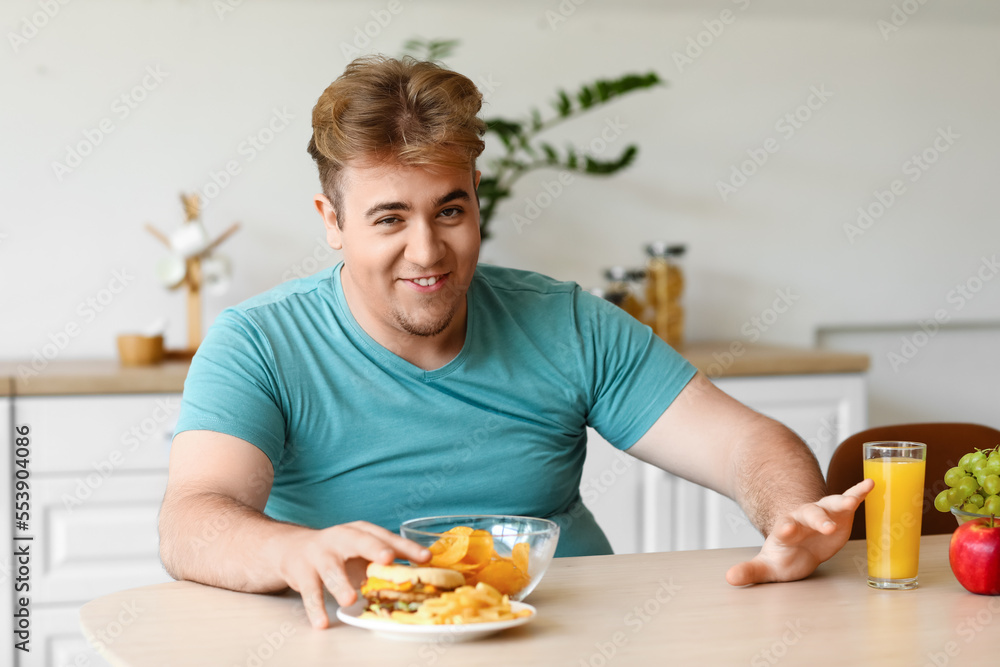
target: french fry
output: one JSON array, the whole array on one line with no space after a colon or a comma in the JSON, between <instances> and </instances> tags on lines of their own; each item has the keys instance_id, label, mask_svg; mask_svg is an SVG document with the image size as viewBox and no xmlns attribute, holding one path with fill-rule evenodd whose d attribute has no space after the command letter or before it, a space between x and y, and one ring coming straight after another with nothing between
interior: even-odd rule
<instances>
[{"instance_id":1,"label":"french fry","mask_svg":"<svg viewBox=\"0 0 1000 667\"><path fill-rule=\"evenodd\" d=\"M488 584L480 583L475 586L462 586L454 591L442 593L440 597L426 600L415 613L392 611L391 620L398 623L424 625L436 625L463 624L502 621L528 616L532 613L528 609L516 613L511 609L509 598Z\"/></svg>"}]
</instances>

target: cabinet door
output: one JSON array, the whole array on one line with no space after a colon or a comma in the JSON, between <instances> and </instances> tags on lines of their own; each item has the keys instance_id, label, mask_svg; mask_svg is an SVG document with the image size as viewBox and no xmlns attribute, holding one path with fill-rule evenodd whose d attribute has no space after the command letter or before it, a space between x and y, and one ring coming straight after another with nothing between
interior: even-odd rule
<instances>
[{"instance_id":1,"label":"cabinet door","mask_svg":"<svg viewBox=\"0 0 1000 667\"><path fill-rule=\"evenodd\" d=\"M13 619L13 580L16 574L12 572L12 559L13 551L11 538L13 534L13 491L12 487L13 475L14 430L15 425L12 421L12 403L10 397L0 397L0 443L3 453L0 457L0 533L4 538L3 548L0 549L0 619ZM6 633L4 640L0 645L0 664L13 664L13 642L9 639L13 635Z\"/></svg>"},{"instance_id":2,"label":"cabinet door","mask_svg":"<svg viewBox=\"0 0 1000 667\"><path fill-rule=\"evenodd\" d=\"M33 471L34 475L72 474L126 470L166 470L169 459L169 443L179 414L180 394L139 394L135 395L18 397L15 404L19 422L31 424L38 447L34 450Z\"/></svg>"},{"instance_id":3,"label":"cabinet door","mask_svg":"<svg viewBox=\"0 0 1000 667\"><path fill-rule=\"evenodd\" d=\"M716 385L750 407L783 423L800 436L814 452L824 474L835 447L849 435L865 428L867 419L867 397L865 376L858 374L832 374L718 379ZM644 551L657 551L763 545L763 538L735 502L717 493L658 470L649 469L644 476L645 519L642 541Z\"/></svg>"},{"instance_id":4,"label":"cabinet door","mask_svg":"<svg viewBox=\"0 0 1000 667\"><path fill-rule=\"evenodd\" d=\"M158 552L157 516L166 486L166 473L141 474L120 472L103 479L93 472L86 477L38 480L34 485L35 523L37 527L36 545L45 556L34 561L33 579L34 603L82 603L112 592L171 580L160 563ZM88 488L88 494L81 493L80 488Z\"/></svg>"},{"instance_id":5,"label":"cabinet door","mask_svg":"<svg viewBox=\"0 0 1000 667\"><path fill-rule=\"evenodd\" d=\"M642 470L648 465L612 446L592 429L588 428L588 449L580 487L581 497L607 536L616 554L641 552L642 501Z\"/></svg>"},{"instance_id":6,"label":"cabinet door","mask_svg":"<svg viewBox=\"0 0 1000 667\"><path fill-rule=\"evenodd\" d=\"M40 609L32 612L33 620L31 651L27 653L18 651L17 667L110 667L109 663L87 642L80 629L79 616L79 605Z\"/></svg>"}]
</instances>

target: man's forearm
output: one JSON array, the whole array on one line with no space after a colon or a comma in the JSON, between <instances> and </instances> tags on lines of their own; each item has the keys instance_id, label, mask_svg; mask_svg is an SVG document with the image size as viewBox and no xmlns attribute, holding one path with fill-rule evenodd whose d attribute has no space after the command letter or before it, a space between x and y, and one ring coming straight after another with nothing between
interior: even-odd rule
<instances>
[{"instance_id":1,"label":"man's forearm","mask_svg":"<svg viewBox=\"0 0 1000 667\"><path fill-rule=\"evenodd\" d=\"M776 520L800 505L818 500L826 494L826 484L814 454L802 440L786 427L776 421L762 417L751 430L744 434L745 439L731 461L733 475L736 480L736 499L752 522L765 536L770 533Z\"/></svg>"},{"instance_id":2,"label":"man's forearm","mask_svg":"<svg viewBox=\"0 0 1000 667\"><path fill-rule=\"evenodd\" d=\"M214 493L169 494L164 501L159 520L161 560L170 575L177 578L243 592L270 592L284 589L288 586L279 575L280 550L289 537L308 528L275 521L253 508L225 495Z\"/></svg>"}]
</instances>

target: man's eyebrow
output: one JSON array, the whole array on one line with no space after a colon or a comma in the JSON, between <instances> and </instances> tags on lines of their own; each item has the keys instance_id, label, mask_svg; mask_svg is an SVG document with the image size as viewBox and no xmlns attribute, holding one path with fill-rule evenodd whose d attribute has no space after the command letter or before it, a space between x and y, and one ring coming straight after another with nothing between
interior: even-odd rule
<instances>
[{"instance_id":1,"label":"man's eyebrow","mask_svg":"<svg viewBox=\"0 0 1000 667\"><path fill-rule=\"evenodd\" d=\"M386 211L402 210L403 211L410 211L411 209L410 205L404 202L385 202L376 204L367 210L364 217L371 217L381 212Z\"/></svg>"},{"instance_id":2,"label":"man's eyebrow","mask_svg":"<svg viewBox=\"0 0 1000 667\"><path fill-rule=\"evenodd\" d=\"M411 211L412 207L406 202L383 202L374 205L366 211L365 216L369 218L379 213L386 211ZM456 200L471 201L471 198L467 191L461 188L457 188L434 201L435 208Z\"/></svg>"},{"instance_id":3,"label":"man's eyebrow","mask_svg":"<svg viewBox=\"0 0 1000 667\"><path fill-rule=\"evenodd\" d=\"M435 202L435 207L441 206L447 203L458 200L467 201L471 201L471 198L467 191L461 188L458 188L439 198Z\"/></svg>"}]
</instances>

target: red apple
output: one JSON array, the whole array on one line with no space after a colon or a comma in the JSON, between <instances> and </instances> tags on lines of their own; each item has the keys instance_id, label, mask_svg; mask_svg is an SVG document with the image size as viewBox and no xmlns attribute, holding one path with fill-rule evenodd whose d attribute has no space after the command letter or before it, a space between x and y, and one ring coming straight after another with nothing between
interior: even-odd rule
<instances>
[{"instance_id":1,"label":"red apple","mask_svg":"<svg viewBox=\"0 0 1000 667\"><path fill-rule=\"evenodd\" d=\"M960 583L969 591L976 594L993 595L1000 595L1000 519L978 518L966 522L957 528L950 541L949 558L952 571Z\"/></svg>"}]
</instances>

